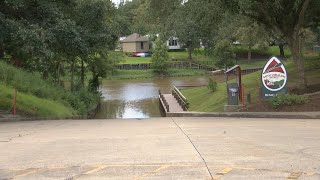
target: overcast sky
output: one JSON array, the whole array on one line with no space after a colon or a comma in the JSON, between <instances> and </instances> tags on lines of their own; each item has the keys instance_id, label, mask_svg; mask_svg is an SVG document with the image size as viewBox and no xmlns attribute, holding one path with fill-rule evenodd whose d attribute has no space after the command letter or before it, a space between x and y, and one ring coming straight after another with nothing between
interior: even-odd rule
<instances>
[{"instance_id":1,"label":"overcast sky","mask_svg":"<svg viewBox=\"0 0 320 180\"><path fill-rule=\"evenodd\" d=\"M117 4L121 1L119 0L112 0L112 2L115 2L113 3Z\"/></svg>"}]
</instances>

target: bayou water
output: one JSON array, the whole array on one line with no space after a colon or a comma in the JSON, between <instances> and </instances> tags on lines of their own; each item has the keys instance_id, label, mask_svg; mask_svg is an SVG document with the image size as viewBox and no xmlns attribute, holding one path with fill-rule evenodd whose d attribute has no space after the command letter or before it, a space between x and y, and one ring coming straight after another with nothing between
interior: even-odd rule
<instances>
[{"instance_id":1,"label":"bayou water","mask_svg":"<svg viewBox=\"0 0 320 180\"><path fill-rule=\"evenodd\" d=\"M158 97L160 89L162 93L171 93L174 86L202 86L207 84L208 76L194 76L190 77L180 77L148 79L140 80L108 80L104 81L102 86L100 90L102 93L102 99L101 108L95 118L102 119L112 119L116 118L121 119L136 118L140 118L161 117L160 105Z\"/></svg>"}]
</instances>

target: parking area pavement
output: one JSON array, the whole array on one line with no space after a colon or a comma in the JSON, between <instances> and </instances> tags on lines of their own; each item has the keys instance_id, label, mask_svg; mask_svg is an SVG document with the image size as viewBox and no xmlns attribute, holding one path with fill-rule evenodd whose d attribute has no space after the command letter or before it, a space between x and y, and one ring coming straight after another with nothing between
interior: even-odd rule
<instances>
[{"instance_id":1,"label":"parking area pavement","mask_svg":"<svg viewBox=\"0 0 320 180\"><path fill-rule=\"evenodd\" d=\"M0 180L13 179L25 180L44 179L82 180L89 179L185 179L312 179L320 179L320 120L278 119L214 118L154 118L156 119L106 120L70 120L48 121L0 122Z\"/></svg>"}]
</instances>

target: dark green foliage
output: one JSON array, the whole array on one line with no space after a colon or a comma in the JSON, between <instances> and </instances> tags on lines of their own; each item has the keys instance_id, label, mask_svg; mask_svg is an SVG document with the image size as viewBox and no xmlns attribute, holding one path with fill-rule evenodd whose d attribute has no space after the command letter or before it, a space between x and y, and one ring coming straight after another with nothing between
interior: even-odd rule
<instances>
[{"instance_id":1,"label":"dark green foliage","mask_svg":"<svg viewBox=\"0 0 320 180\"><path fill-rule=\"evenodd\" d=\"M71 107L77 111L77 113L82 114L86 113L87 108L90 108L91 106L99 101L100 94L96 92L90 92L84 88L78 89L72 93L65 90L61 87L49 82L44 81L39 73L28 73L20 69L18 69L5 63L0 61L0 83L10 87L16 88L18 92L29 94L44 99L52 100L60 103L68 107Z\"/></svg>"},{"instance_id":2,"label":"dark green foliage","mask_svg":"<svg viewBox=\"0 0 320 180\"><path fill-rule=\"evenodd\" d=\"M215 53L216 59L217 59L215 63L217 67L222 68L226 67L225 66L229 67L234 65L235 63L235 55L233 51L233 48L230 42L226 40L220 40L215 46Z\"/></svg>"},{"instance_id":3,"label":"dark green foliage","mask_svg":"<svg viewBox=\"0 0 320 180\"><path fill-rule=\"evenodd\" d=\"M169 67L169 56L166 44L160 40L160 38L159 37L156 41L154 50L152 51L152 55L151 66L156 74L164 75L167 74Z\"/></svg>"},{"instance_id":4,"label":"dark green foliage","mask_svg":"<svg viewBox=\"0 0 320 180\"><path fill-rule=\"evenodd\" d=\"M271 105L274 109L277 109L281 107L294 105L298 105L306 103L308 101L308 97L307 96L293 95L286 94L282 94L277 96L269 100L269 101Z\"/></svg>"},{"instance_id":5,"label":"dark green foliage","mask_svg":"<svg viewBox=\"0 0 320 180\"><path fill-rule=\"evenodd\" d=\"M305 70L311 70L320 69L320 55L313 57L305 58Z\"/></svg>"},{"instance_id":6,"label":"dark green foliage","mask_svg":"<svg viewBox=\"0 0 320 180\"><path fill-rule=\"evenodd\" d=\"M3 80L7 85L17 87L18 91L29 93L38 97L46 99L56 100L70 106L70 105L80 113L85 113L86 109L99 100L99 94L96 90L100 83L98 78L105 77L110 72L117 61L112 60L108 54L109 50L114 49L117 38L117 34L115 31L115 17L116 8L110 1L100 0L63 0L49 1L37 0L29 1L14 0L10 1L0 1L0 58L6 57L7 61L34 74L32 76L24 71L15 69L4 64L2 68L8 68L0 73ZM67 92L59 85L63 84L61 80L66 74L70 76L71 92ZM90 82L90 93L85 86L85 76L88 72L92 72L92 78ZM91 58L100 53L100 58Z\"/></svg>"},{"instance_id":7,"label":"dark green foliage","mask_svg":"<svg viewBox=\"0 0 320 180\"><path fill-rule=\"evenodd\" d=\"M96 52L114 49L117 37L113 29L113 20L116 8L112 5L111 1L97 0L87 0L49 1L36 0L32 1L0 1L0 58L4 53L11 56L11 62L30 71L37 71L41 73L44 79L48 79L51 76L55 82L59 83L61 74L67 66L71 66L71 89L74 90L74 76L80 69L81 82L84 86L84 77L86 68L94 63L86 61L90 55Z\"/></svg>"},{"instance_id":8,"label":"dark green foliage","mask_svg":"<svg viewBox=\"0 0 320 180\"><path fill-rule=\"evenodd\" d=\"M218 87L217 81L216 83L212 78L209 78L208 86L207 86L209 90L211 90L213 92L217 91Z\"/></svg>"}]
</instances>

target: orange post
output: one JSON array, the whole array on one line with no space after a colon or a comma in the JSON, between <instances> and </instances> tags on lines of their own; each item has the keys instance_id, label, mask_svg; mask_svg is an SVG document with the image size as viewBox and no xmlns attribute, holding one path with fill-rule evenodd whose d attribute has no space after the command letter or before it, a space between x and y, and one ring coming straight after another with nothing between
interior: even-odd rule
<instances>
[{"instance_id":1,"label":"orange post","mask_svg":"<svg viewBox=\"0 0 320 180\"><path fill-rule=\"evenodd\" d=\"M242 101L242 111L244 111L244 104L245 106L244 100L245 102L244 93L244 86L242 83L241 87L241 91Z\"/></svg>"},{"instance_id":2,"label":"orange post","mask_svg":"<svg viewBox=\"0 0 320 180\"><path fill-rule=\"evenodd\" d=\"M14 92L14 98L13 111L13 115L16 115L16 101L17 91L15 87Z\"/></svg>"}]
</instances>

